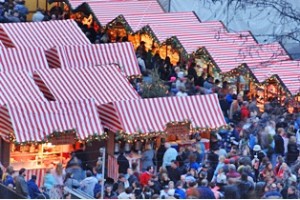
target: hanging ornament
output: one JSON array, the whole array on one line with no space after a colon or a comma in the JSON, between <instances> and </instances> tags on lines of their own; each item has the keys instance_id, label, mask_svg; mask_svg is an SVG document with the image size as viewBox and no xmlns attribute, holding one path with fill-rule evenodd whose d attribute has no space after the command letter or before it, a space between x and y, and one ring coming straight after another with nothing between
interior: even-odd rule
<instances>
[{"instance_id":1,"label":"hanging ornament","mask_svg":"<svg viewBox=\"0 0 300 200\"><path fill-rule=\"evenodd\" d=\"M119 154L120 150L120 145L117 141L114 146L114 154Z\"/></svg>"},{"instance_id":2,"label":"hanging ornament","mask_svg":"<svg viewBox=\"0 0 300 200\"><path fill-rule=\"evenodd\" d=\"M142 145L141 141L138 140L135 144L135 149L136 151L140 151L142 146Z\"/></svg>"},{"instance_id":3,"label":"hanging ornament","mask_svg":"<svg viewBox=\"0 0 300 200\"><path fill-rule=\"evenodd\" d=\"M128 154L130 153L131 149L131 147L129 143L127 141L125 144L124 150L125 148L125 153Z\"/></svg>"}]
</instances>

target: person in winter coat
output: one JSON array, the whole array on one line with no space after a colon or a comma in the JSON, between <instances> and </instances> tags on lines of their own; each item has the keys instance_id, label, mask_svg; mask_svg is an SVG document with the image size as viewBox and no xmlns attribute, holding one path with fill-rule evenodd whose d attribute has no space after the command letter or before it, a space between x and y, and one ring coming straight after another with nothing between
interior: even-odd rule
<instances>
[{"instance_id":1,"label":"person in winter coat","mask_svg":"<svg viewBox=\"0 0 300 200\"><path fill-rule=\"evenodd\" d=\"M78 182L76 179L74 179L72 174L71 173L67 173L64 180L64 186L65 186L72 189L73 188L79 188L80 186L79 180Z\"/></svg>"},{"instance_id":2,"label":"person in winter coat","mask_svg":"<svg viewBox=\"0 0 300 200\"><path fill-rule=\"evenodd\" d=\"M31 199L36 199L41 193L36 183L36 179L37 179L36 175L32 175L31 179L27 182L28 187L29 195Z\"/></svg>"},{"instance_id":3,"label":"person in winter coat","mask_svg":"<svg viewBox=\"0 0 300 200\"><path fill-rule=\"evenodd\" d=\"M248 198L250 192L254 189L254 185L253 182L249 181L248 179L248 175L246 173L242 173L241 178L241 179L238 183L238 187L241 195L240 198L243 199L247 199L247 196Z\"/></svg>"},{"instance_id":4,"label":"person in winter coat","mask_svg":"<svg viewBox=\"0 0 300 200\"><path fill-rule=\"evenodd\" d=\"M12 187L15 187L15 182L14 184L13 176L14 170L12 166L8 166L8 168L6 170L6 174L3 176L5 176L3 182L4 185Z\"/></svg>"},{"instance_id":5,"label":"person in winter coat","mask_svg":"<svg viewBox=\"0 0 300 200\"><path fill-rule=\"evenodd\" d=\"M163 157L166 150L165 145L165 140L163 137L161 140L161 144L159 148L157 149L156 156L156 164L158 171L162 165Z\"/></svg>"},{"instance_id":6,"label":"person in winter coat","mask_svg":"<svg viewBox=\"0 0 300 200\"><path fill-rule=\"evenodd\" d=\"M112 185L106 185L104 195L104 199L117 199L117 194L111 189L113 188Z\"/></svg>"},{"instance_id":7,"label":"person in winter coat","mask_svg":"<svg viewBox=\"0 0 300 200\"><path fill-rule=\"evenodd\" d=\"M45 187L46 191L47 191L51 190L54 186L55 185L56 185L55 177L51 174L51 170L49 169L48 168L44 177L44 181L43 186Z\"/></svg>"},{"instance_id":8,"label":"person in winter coat","mask_svg":"<svg viewBox=\"0 0 300 200\"><path fill-rule=\"evenodd\" d=\"M282 128L278 128L277 134L273 136L274 142L275 144L274 149L274 153L272 157L272 163L275 167L276 162L276 159L278 155L284 156L284 141L283 137L282 137L284 133L284 129Z\"/></svg>"},{"instance_id":9,"label":"person in winter coat","mask_svg":"<svg viewBox=\"0 0 300 200\"><path fill-rule=\"evenodd\" d=\"M250 112L248 108L248 102L243 102L243 103L241 107L241 120L245 120L249 118L250 116Z\"/></svg>"},{"instance_id":10,"label":"person in winter coat","mask_svg":"<svg viewBox=\"0 0 300 200\"><path fill-rule=\"evenodd\" d=\"M282 198L282 194L281 196L280 192L277 191L277 187L275 183L273 183L273 185L272 183L270 187L269 185L269 191L266 192L263 196L263 198L268 199L280 199Z\"/></svg>"},{"instance_id":11,"label":"person in winter coat","mask_svg":"<svg viewBox=\"0 0 300 200\"><path fill-rule=\"evenodd\" d=\"M288 151L286 156L286 160L287 164L291 166L291 164L293 164L297 159L299 155L299 150L297 149L296 138L295 136L291 136L288 144Z\"/></svg>"},{"instance_id":12,"label":"person in winter coat","mask_svg":"<svg viewBox=\"0 0 300 200\"><path fill-rule=\"evenodd\" d=\"M148 166L154 166L153 160L155 155L155 153L153 149L152 149L150 144L148 144L145 146L145 150L142 155L141 159L142 171L146 171L146 170Z\"/></svg>"},{"instance_id":13,"label":"person in winter coat","mask_svg":"<svg viewBox=\"0 0 300 200\"><path fill-rule=\"evenodd\" d=\"M139 176L141 177L139 177L141 185L144 186L148 185L148 182L152 177L154 170L153 166L148 166L146 171Z\"/></svg>"},{"instance_id":14,"label":"person in winter coat","mask_svg":"<svg viewBox=\"0 0 300 200\"><path fill-rule=\"evenodd\" d=\"M297 194L297 188L293 186L292 186L288 187L288 189L287 193L288 193L287 199L299 199L299 196Z\"/></svg>"},{"instance_id":15,"label":"person in winter coat","mask_svg":"<svg viewBox=\"0 0 300 200\"><path fill-rule=\"evenodd\" d=\"M185 189L183 187L183 182L179 180L179 182L178 180L176 184L175 195L178 195L179 199L186 199Z\"/></svg>"},{"instance_id":16,"label":"person in winter coat","mask_svg":"<svg viewBox=\"0 0 300 200\"><path fill-rule=\"evenodd\" d=\"M78 181L80 181L84 179L84 173L82 167L82 162L81 160L77 158L76 154L74 152L71 154L71 158L69 162L67 163L66 170L67 173L70 173L74 176L72 177Z\"/></svg>"},{"instance_id":17,"label":"person in winter coat","mask_svg":"<svg viewBox=\"0 0 300 200\"><path fill-rule=\"evenodd\" d=\"M43 21L45 17L41 9L38 8L36 12L34 13L32 18L32 22L42 22Z\"/></svg>"},{"instance_id":18,"label":"person in winter coat","mask_svg":"<svg viewBox=\"0 0 300 200\"><path fill-rule=\"evenodd\" d=\"M171 166L168 171L168 175L171 181L173 181L175 183L180 180L181 172L177 165L175 160L173 160L171 164Z\"/></svg>"},{"instance_id":19,"label":"person in winter coat","mask_svg":"<svg viewBox=\"0 0 300 200\"><path fill-rule=\"evenodd\" d=\"M24 177L26 176L25 173L26 170L24 168L20 169L19 174L19 175L16 179L15 186L16 184L16 193L17 193L27 198L29 197L28 185L27 184Z\"/></svg>"},{"instance_id":20,"label":"person in winter coat","mask_svg":"<svg viewBox=\"0 0 300 200\"><path fill-rule=\"evenodd\" d=\"M127 173L127 169L129 168L129 165L130 167L128 159L125 157L124 152L120 152L120 153L117 159L117 162L119 166L118 173L121 174L125 174Z\"/></svg>"},{"instance_id":21,"label":"person in winter coat","mask_svg":"<svg viewBox=\"0 0 300 200\"><path fill-rule=\"evenodd\" d=\"M94 195L94 188L95 186L98 182L97 178L93 176L92 172L88 170L86 173L86 178L80 182L80 187L82 191L89 195L93 197Z\"/></svg>"},{"instance_id":22,"label":"person in winter coat","mask_svg":"<svg viewBox=\"0 0 300 200\"><path fill-rule=\"evenodd\" d=\"M232 120L233 120L234 114L239 111L240 111L241 108L240 107L237 99L237 95L235 94L233 94L232 97L232 103L230 104L229 113L229 119Z\"/></svg>"},{"instance_id":23,"label":"person in winter coat","mask_svg":"<svg viewBox=\"0 0 300 200\"><path fill-rule=\"evenodd\" d=\"M173 148L172 148L170 143L166 143L165 146L167 150L166 151L163 158L163 162L162 166L168 169L169 167L170 169L171 165L172 160L176 160L176 158L178 154L177 150Z\"/></svg>"},{"instance_id":24,"label":"person in winter coat","mask_svg":"<svg viewBox=\"0 0 300 200\"><path fill-rule=\"evenodd\" d=\"M240 191L238 187L235 183L235 182L229 179L228 181L229 185L225 186L224 189L224 198L227 199L239 199L241 198L240 193Z\"/></svg>"}]
</instances>

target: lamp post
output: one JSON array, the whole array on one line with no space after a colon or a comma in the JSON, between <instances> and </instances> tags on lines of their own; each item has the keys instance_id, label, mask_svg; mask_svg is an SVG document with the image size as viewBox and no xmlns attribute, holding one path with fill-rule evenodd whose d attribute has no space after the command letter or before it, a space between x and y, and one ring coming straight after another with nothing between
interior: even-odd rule
<instances>
[{"instance_id":1,"label":"lamp post","mask_svg":"<svg viewBox=\"0 0 300 200\"><path fill-rule=\"evenodd\" d=\"M105 198L104 197L104 187L105 177L104 179L105 175L105 165L106 149L103 147L99 149L100 156L99 159L100 160L102 161L102 174L101 189L101 199Z\"/></svg>"}]
</instances>

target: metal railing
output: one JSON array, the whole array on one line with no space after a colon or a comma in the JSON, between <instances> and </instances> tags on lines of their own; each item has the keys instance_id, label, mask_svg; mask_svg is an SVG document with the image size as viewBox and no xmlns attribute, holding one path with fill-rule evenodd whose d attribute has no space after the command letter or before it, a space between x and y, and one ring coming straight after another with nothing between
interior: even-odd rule
<instances>
[{"instance_id":1,"label":"metal railing","mask_svg":"<svg viewBox=\"0 0 300 200\"><path fill-rule=\"evenodd\" d=\"M0 184L0 199L26 199L25 197L17 193L16 192L16 191L6 186L1 183Z\"/></svg>"},{"instance_id":2,"label":"metal railing","mask_svg":"<svg viewBox=\"0 0 300 200\"><path fill-rule=\"evenodd\" d=\"M66 193L70 193L73 200L74 199L95 199L95 198L87 194L81 190L79 189L72 189L68 187L64 187L64 192Z\"/></svg>"}]
</instances>

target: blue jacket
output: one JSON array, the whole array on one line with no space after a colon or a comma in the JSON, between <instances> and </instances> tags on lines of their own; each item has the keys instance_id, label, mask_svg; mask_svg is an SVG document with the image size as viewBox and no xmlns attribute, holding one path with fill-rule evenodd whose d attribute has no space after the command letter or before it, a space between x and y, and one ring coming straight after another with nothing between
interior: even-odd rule
<instances>
[{"instance_id":1,"label":"blue jacket","mask_svg":"<svg viewBox=\"0 0 300 200\"><path fill-rule=\"evenodd\" d=\"M176 188L175 191L175 195L176 193L179 197L179 199L186 199L186 195L184 190L179 188Z\"/></svg>"},{"instance_id":2,"label":"blue jacket","mask_svg":"<svg viewBox=\"0 0 300 200\"><path fill-rule=\"evenodd\" d=\"M198 186L198 190L200 194L199 200L200 199L215 199L215 198L214 194L210 188L202 186L200 186L199 188Z\"/></svg>"},{"instance_id":3,"label":"blue jacket","mask_svg":"<svg viewBox=\"0 0 300 200\"><path fill-rule=\"evenodd\" d=\"M39 189L36 183L35 184L35 180L31 179L27 182L28 187L29 195L31 199L36 199L41 193L39 190Z\"/></svg>"},{"instance_id":4,"label":"blue jacket","mask_svg":"<svg viewBox=\"0 0 300 200\"><path fill-rule=\"evenodd\" d=\"M190 168L195 169L197 172L200 166L197 162L193 162L191 163L190 164Z\"/></svg>"},{"instance_id":5,"label":"blue jacket","mask_svg":"<svg viewBox=\"0 0 300 200\"><path fill-rule=\"evenodd\" d=\"M96 197L99 192L101 193L101 185L98 183L97 183L94 188L94 197L96 198L98 197Z\"/></svg>"},{"instance_id":6,"label":"blue jacket","mask_svg":"<svg viewBox=\"0 0 300 200\"><path fill-rule=\"evenodd\" d=\"M24 16L28 14L29 12L27 7L23 5L20 4L16 4L14 8L14 10L18 11L20 14Z\"/></svg>"},{"instance_id":7,"label":"blue jacket","mask_svg":"<svg viewBox=\"0 0 300 200\"><path fill-rule=\"evenodd\" d=\"M9 186L7 185L12 184L14 187L15 185L12 175L11 177L11 175L7 175L4 181L4 185Z\"/></svg>"}]
</instances>

